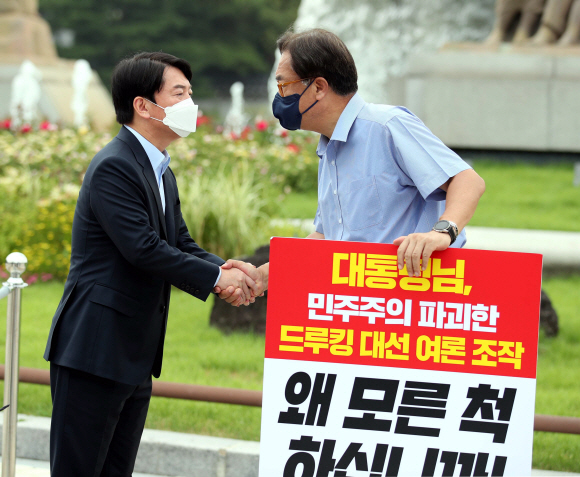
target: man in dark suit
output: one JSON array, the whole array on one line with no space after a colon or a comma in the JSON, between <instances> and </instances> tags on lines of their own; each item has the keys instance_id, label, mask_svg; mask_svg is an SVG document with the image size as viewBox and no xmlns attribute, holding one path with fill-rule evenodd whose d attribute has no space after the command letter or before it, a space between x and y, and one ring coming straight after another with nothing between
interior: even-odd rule
<instances>
[{"instance_id":1,"label":"man in dark suit","mask_svg":"<svg viewBox=\"0 0 580 477\"><path fill-rule=\"evenodd\" d=\"M53 476L129 476L132 472L151 396L151 376L160 377L171 284L204 301L214 287L237 289L241 301L251 302L254 282L238 269L220 270L224 260L201 249L190 236L182 216L175 176L168 166L170 158L165 148L176 139L195 130L197 110L190 97L191 68L186 61L164 53L142 53L119 63L113 75L112 94L118 122L123 125L118 135L93 158L86 173L77 203L73 224L71 264L63 295L53 320L44 357L51 362L51 388L53 403L51 434L51 471Z\"/></svg>"}]
</instances>

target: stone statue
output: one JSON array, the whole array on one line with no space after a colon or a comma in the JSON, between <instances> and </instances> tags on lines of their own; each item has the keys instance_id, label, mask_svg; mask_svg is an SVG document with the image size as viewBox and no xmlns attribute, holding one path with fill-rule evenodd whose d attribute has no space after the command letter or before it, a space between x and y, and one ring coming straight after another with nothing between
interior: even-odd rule
<instances>
[{"instance_id":1,"label":"stone statue","mask_svg":"<svg viewBox=\"0 0 580 477\"><path fill-rule=\"evenodd\" d=\"M541 23L540 27L533 39L533 44L538 45L546 45L556 43L560 46L570 46L580 43L580 0L548 0Z\"/></svg>"},{"instance_id":2,"label":"stone statue","mask_svg":"<svg viewBox=\"0 0 580 477\"><path fill-rule=\"evenodd\" d=\"M10 105L10 114L12 121L12 126L15 130L23 124L33 124L38 118L38 107L41 97L41 89L42 73L31 61L25 60L22 64L18 74L13 78Z\"/></svg>"},{"instance_id":3,"label":"stone statue","mask_svg":"<svg viewBox=\"0 0 580 477\"><path fill-rule=\"evenodd\" d=\"M39 16L37 0L0 0L0 59L12 57L34 57L36 63L39 59L56 60L57 54L52 38L50 27L46 21Z\"/></svg>"},{"instance_id":4,"label":"stone statue","mask_svg":"<svg viewBox=\"0 0 580 477\"><path fill-rule=\"evenodd\" d=\"M88 102L87 89L93 77L93 73L88 61L81 59L75 62L73 70L72 82L73 92L73 96L71 104L71 108L74 113L74 125L77 127L86 126L88 123L87 118Z\"/></svg>"},{"instance_id":5,"label":"stone statue","mask_svg":"<svg viewBox=\"0 0 580 477\"><path fill-rule=\"evenodd\" d=\"M235 82L230 89L232 100L232 105L226 116L224 123L224 135L229 135L233 133L237 136L239 136L246 125L248 120L247 116L244 112L244 100L243 96L244 86L242 82Z\"/></svg>"},{"instance_id":6,"label":"stone statue","mask_svg":"<svg viewBox=\"0 0 580 477\"><path fill-rule=\"evenodd\" d=\"M548 0L544 9L539 29L532 39L532 44L537 45L545 45L555 43L561 37L565 30L567 25L567 19L570 8L574 0Z\"/></svg>"},{"instance_id":7,"label":"stone statue","mask_svg":"<svg viewBox=\"0 0 580 477\"><path fill-rule=\"evenodd\" d=\"M519 15L519 20L515 28L513 43L519 45L526 44L534 46L544 46L555 44L562 46L570 46L580 43L580 0L496 0L496 20L494 28L486 42L489 45L495 45L508 40L509 33L513 30L514 24Z\"/></svg>"},{"instance_id":8,"label":"stone statue","mask_svg":"<svg viewBox=\"0 0 580 477\"><path fill-rule=\"evenodd\" d=\"M506 40L515 20L520 17L515 30L513 38L513 42L517 44L521 44L525 42L532 36L542 14L545 0L496 0L496 18L494 28L485 43L492 45L498 44Z\"/></svg>"},{"instance_id":9,"label":"stone statue","mask_svg":"<svg viewBox=\"0 0 580 477\"><path fill-rule=\"evenodd\" d=\"M38 4L37 0L0 0L0 14L5 13L13 12L29 14L38 14Z\"/></svg>"},{"instance_id":10,"label":"stone statue","mask_svg":"<svg viewBox=\"0 0 580 477\"><path fill-rule=\"evenodd\" d=\"M568 16L568 23L566 29L563 34L558 43L561 46L567 46L576 44L580 44L580 0L574 0Z\"/></svg>"}]
</instances>

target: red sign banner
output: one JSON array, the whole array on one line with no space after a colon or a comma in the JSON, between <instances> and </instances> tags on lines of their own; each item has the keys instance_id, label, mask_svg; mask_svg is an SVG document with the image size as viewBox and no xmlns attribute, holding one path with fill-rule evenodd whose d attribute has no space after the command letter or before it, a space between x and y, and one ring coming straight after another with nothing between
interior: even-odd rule
<instances>
[{"instance_id":1,"label":"red sign banner","mask_svg":"<svg viewBox=\"0 0 580 477\"><path fill-rule=\"evenodd\" d=\"M266 358L331 362L536 378L542 256L534 254L452 249L434 253L421 277L409 277L405 269L398 271L395 245L297 239L272 238L270 255L271 265L267 326Z\"/></svg>"},{"instance_id":2,"label":"red sign banner","mask_svg":"<svg viewBox=\"0 0 580 477\"><path fill-rule=\"evenodd\" d=\"M541 281L542 256L534 254L451 249L434 253L419 277L411 277L397 266L397 247L387 244L277 238L271 240L262 422L260 477L361 477L467 475L522 476L531 474L531 461Z\"/></svg>"}]
</instances>

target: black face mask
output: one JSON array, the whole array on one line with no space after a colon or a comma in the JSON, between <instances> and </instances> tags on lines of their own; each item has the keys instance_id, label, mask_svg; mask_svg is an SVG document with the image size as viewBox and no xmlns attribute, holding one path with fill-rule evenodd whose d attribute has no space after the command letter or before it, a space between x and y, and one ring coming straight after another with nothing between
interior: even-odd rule
<instances>
[{"instance_id":1,"label":"black face mask","mask_svg":"<svg viewBox=\"0 0 580 477\"><path fill-rule=\"evenodd\" d=\"M314 106L318 101L316 101L302 113L299 110L299 102L301 97L315 80L312 80L301 94L295 94L283 97L277 92L273 101L272 106L273 115L279 120L282 127L289 130L295 130L300 129L302 116Z\"/></svg>"}]
</instances>

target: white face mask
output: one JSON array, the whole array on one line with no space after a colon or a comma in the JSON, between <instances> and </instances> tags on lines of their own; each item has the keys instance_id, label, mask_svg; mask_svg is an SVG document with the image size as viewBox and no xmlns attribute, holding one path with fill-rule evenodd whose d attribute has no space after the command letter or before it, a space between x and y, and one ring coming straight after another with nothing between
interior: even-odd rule
<instances>
[{"instance_id":1,"label":"white face mask","mask_svg":"<svg viewBox=\"0 0 580 477\"><path fill-rule=\"evenodd\" d=\"M144 98L148 101L165 110L165 118L161 120L152 117L150 118L161 122L166 125L181 137L186 137L191 133L196 131L197 120L198 116L198 106L194 104L191 98L182 101L172 106L164 108L151 101Z\"/></svg>"}]
</instances>

